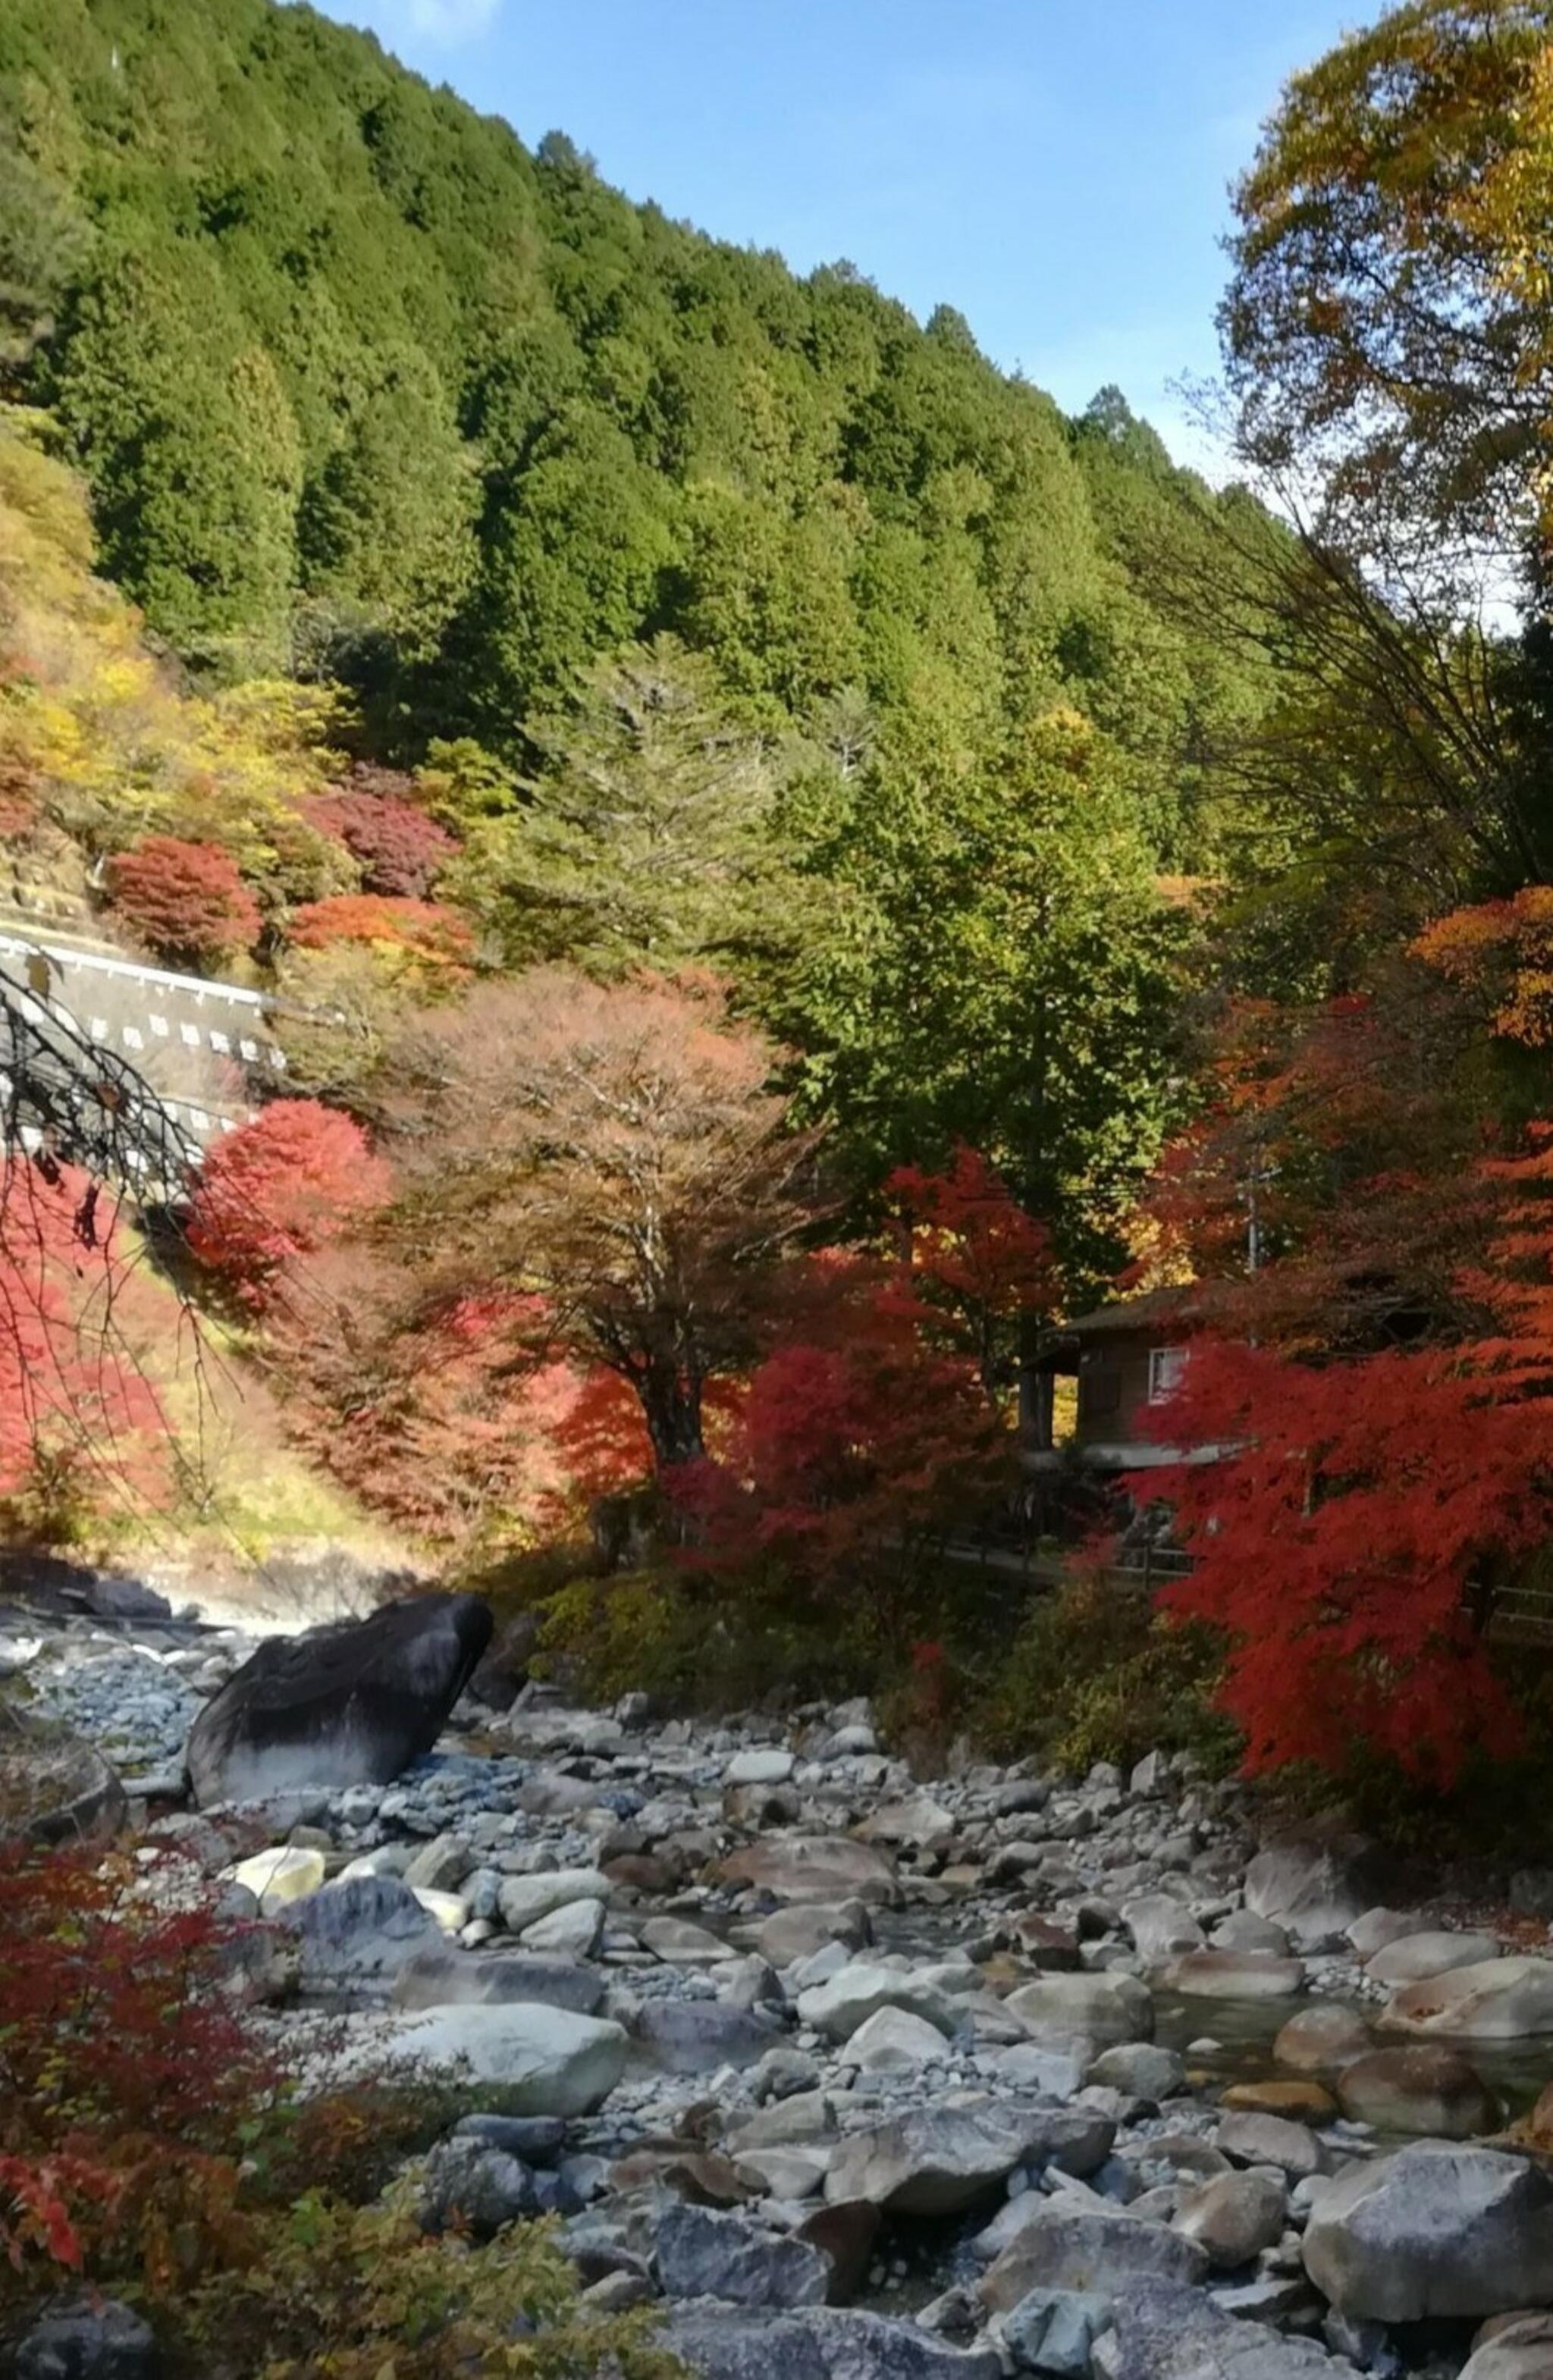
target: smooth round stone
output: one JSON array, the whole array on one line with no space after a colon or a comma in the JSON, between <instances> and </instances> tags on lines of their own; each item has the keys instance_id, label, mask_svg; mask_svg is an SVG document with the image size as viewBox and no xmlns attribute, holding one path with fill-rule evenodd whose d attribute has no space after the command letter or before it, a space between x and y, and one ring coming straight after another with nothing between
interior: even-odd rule
<instances>
[{"instance_id":1,"label":"smooth round stone","mask_svg":"<svg viewBox=\"0 0 1553 2380\"><path fill-rule=\"evenodd\" d=\"M1336 2004L1323 2004L1301 2010L1281 2027L1273 2043L1274 2062L1301 2073L1320 2073L1337 2070L1365 2055L1374 2045L1369 2024L1356 2011Z\"/></svg>"},{"instance_id":2,"label":"smooth round stone","mask_svg":"<svg viewBox=\"0 0 1553 2380\"><path fill-rule=\"evenodd\" d=\"M1488 2131L1496 2119L1497 2106L1474 2068L1460 2053L1435 2043L1375 2050L1345 2070L1338 2079L1337 2091L1345 2116L1385 2131L1462 2140Z\"/></svg>"}]
</instances>

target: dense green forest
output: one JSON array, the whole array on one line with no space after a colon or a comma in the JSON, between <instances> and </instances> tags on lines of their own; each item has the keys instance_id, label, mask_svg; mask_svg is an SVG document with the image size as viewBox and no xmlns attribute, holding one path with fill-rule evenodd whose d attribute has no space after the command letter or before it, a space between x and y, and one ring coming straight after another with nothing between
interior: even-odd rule
<instances>
[{"instance_id":1,"label":"dense green forest","mask_svg":"<svg viewBox=\"0 0 1553 2380\"><path fill-rule=\"evenodd\" d=\"M505 752L595 653L666 631L713 656L722 682L779 720L811 722L842 687L858 688L902 751L963 763L1053 698L1076 701L1125 748L1150 836L1176 865L1200 857L1207 832L1191 758L1216 717L1247 694L1210 645L1166 623L1150 594L1151 553L1183 539L1182 502L1207 501L1110 391L1079 422L980 356L962 317L942 306L925 328L844 263L797 280L776 256L728 248L620 197L560 134L529 154L508 128L403 71L370 38L269 0L17 0L0 27L0 122L7 164L0 217L9 370L27 393L55 405L93 489L105 565L177 650L233 669L278 659L348 674L395 708L389 731L408 744L466 727Z\"/></svg>"}]
</instances>

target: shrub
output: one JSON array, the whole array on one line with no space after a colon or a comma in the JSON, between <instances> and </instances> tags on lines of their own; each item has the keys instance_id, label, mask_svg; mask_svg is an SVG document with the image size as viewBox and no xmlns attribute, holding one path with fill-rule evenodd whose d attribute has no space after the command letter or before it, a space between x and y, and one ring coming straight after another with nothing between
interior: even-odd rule
<instances>
[{"instance_id":1,"label":"shrub","mask_svg":"<svg viewBox=\"0 0 1553 2380\"><path fill-rule=\"evenodd\" d=\"M654 2316L647 2310L604 2318L579 2310L576 2273L546 2224L514 2224L477 2251L458 2233L427 2236L418 2225L412 2179L370 2208L353 2208L319 2193L307 2196L266 2229L260 2252L247 2270L221 2275L198 2292L181 2319L188 2345L203 2355L238 2348L242 2368L261 2371L267 2380L296 2380L325 2372L334 2380L457 2380L475 2373L501 2374L521 2380L681 2380L684 2369L653 2338Z\"/></svg>"},{"instance_id":2,"label":"shrub","mask_svg":"<svg viewBox=\"0 0 1553 2380\"><path fill-rule=\"evenodd\" d=\"M182 841L170 835L153 835L112 859L108 873L112 905L155 955L176 965L202 968L215 965L253 946L261 924L260 910L229 854L213 844Z\"/></svg>"},{"instance_id":3,"label":"shrub","mask_svg":"<svg viewBox=\"0 0 1553 2380\"><path fill-rule=\"evenodd\" d=\"M1159 1613L1147 1597L1100 1580L1080 1578L1037 1603L1015 1638L984 1709L982 1727L995 1749L1010 1757L1034 1755L1079 1774L1102 1758L1126 1767L1153 1749L1191 1752L1217 1769L1230 1764L1239 1745L1233 1728L1212 1707L1224 1658L1224 1639L1209 1627Z\"/></svg>"},{"instance_id":4,"label":"shrub","mask_svg":"<svg viewBox=\"0 0 1553 2380\"><path fill-rule=\"evenodd\" d=\"M237 1929L218 1919L212 1896L181 1861L164 1860L149 1868L127 1854L83 1851L19 1852L13 1842L0 1853L0 2251L25 2279L61 2267L96 2280L131 2275L155 2289L235 2247L237 2166L234 2153L276 2099L280 2076L255 2045L223 1985Z\"/></svg>"}]
</instances>

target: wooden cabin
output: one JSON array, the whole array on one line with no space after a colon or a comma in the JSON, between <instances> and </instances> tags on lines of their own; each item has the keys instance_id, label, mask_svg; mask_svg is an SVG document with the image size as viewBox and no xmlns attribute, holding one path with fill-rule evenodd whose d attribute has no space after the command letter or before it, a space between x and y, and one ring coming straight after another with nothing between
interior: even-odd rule
<instances>
[{"instance_id":1,"label":"wooden cabin","mask_svg":"<svg viewBox=\"0 0 1553 2380\"><path fill-rule=\"evenodd\" d=\"M1132 1471L1179 1461L1185 1452L1195 1459L1212 1459L1215 1450L1184 1450L1161 1443L1147 1424L1147 1414L1169 1399L1189 1359L1189 1339L1201 1316L1192 1290L1171 1289L1114 1304L1074 1318L1049 1334L1037 1356L1037 1368L1052 1378L1072 1378L1076 1381L1076 1412L1071 1437L1060 1443L1053 1433L1051 1395L1034 1400L1036 1421L1026 1451L1036 1468L1047 1468L1067 1460L1093 1471Z\"/></svg>"}]
</instances>

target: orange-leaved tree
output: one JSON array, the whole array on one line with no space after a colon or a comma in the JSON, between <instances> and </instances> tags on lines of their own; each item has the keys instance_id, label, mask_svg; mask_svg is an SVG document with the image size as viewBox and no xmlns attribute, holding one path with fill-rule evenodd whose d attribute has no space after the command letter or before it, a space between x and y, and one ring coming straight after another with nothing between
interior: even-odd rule
<instances>
[{"instance_id":1,"label":"orange-leaved tree","mask_svg":"<svg viewBox=\"0 0 1553 2380\"><path fill-rule=\"evenodd\" d=\"M617 1376L637 1398L660 1472L704 1454L703 1404L708 1382L756 1361L770 1335L784 1254L812 1216L812 1140L789 1130L786 1102L770 1086L776 1053L758 1033L732 1020L718 987L645 977L604 986L564 967L549 967L477 990L462 1006L424 1014L398 1054L396 1097L402 1129L394 1149L407 1190L400 1213L401 1245L412 1251L434 1245L443 1288L516 1287L542 1300L552 1351Z\"/></svg>"}]
</instances>

